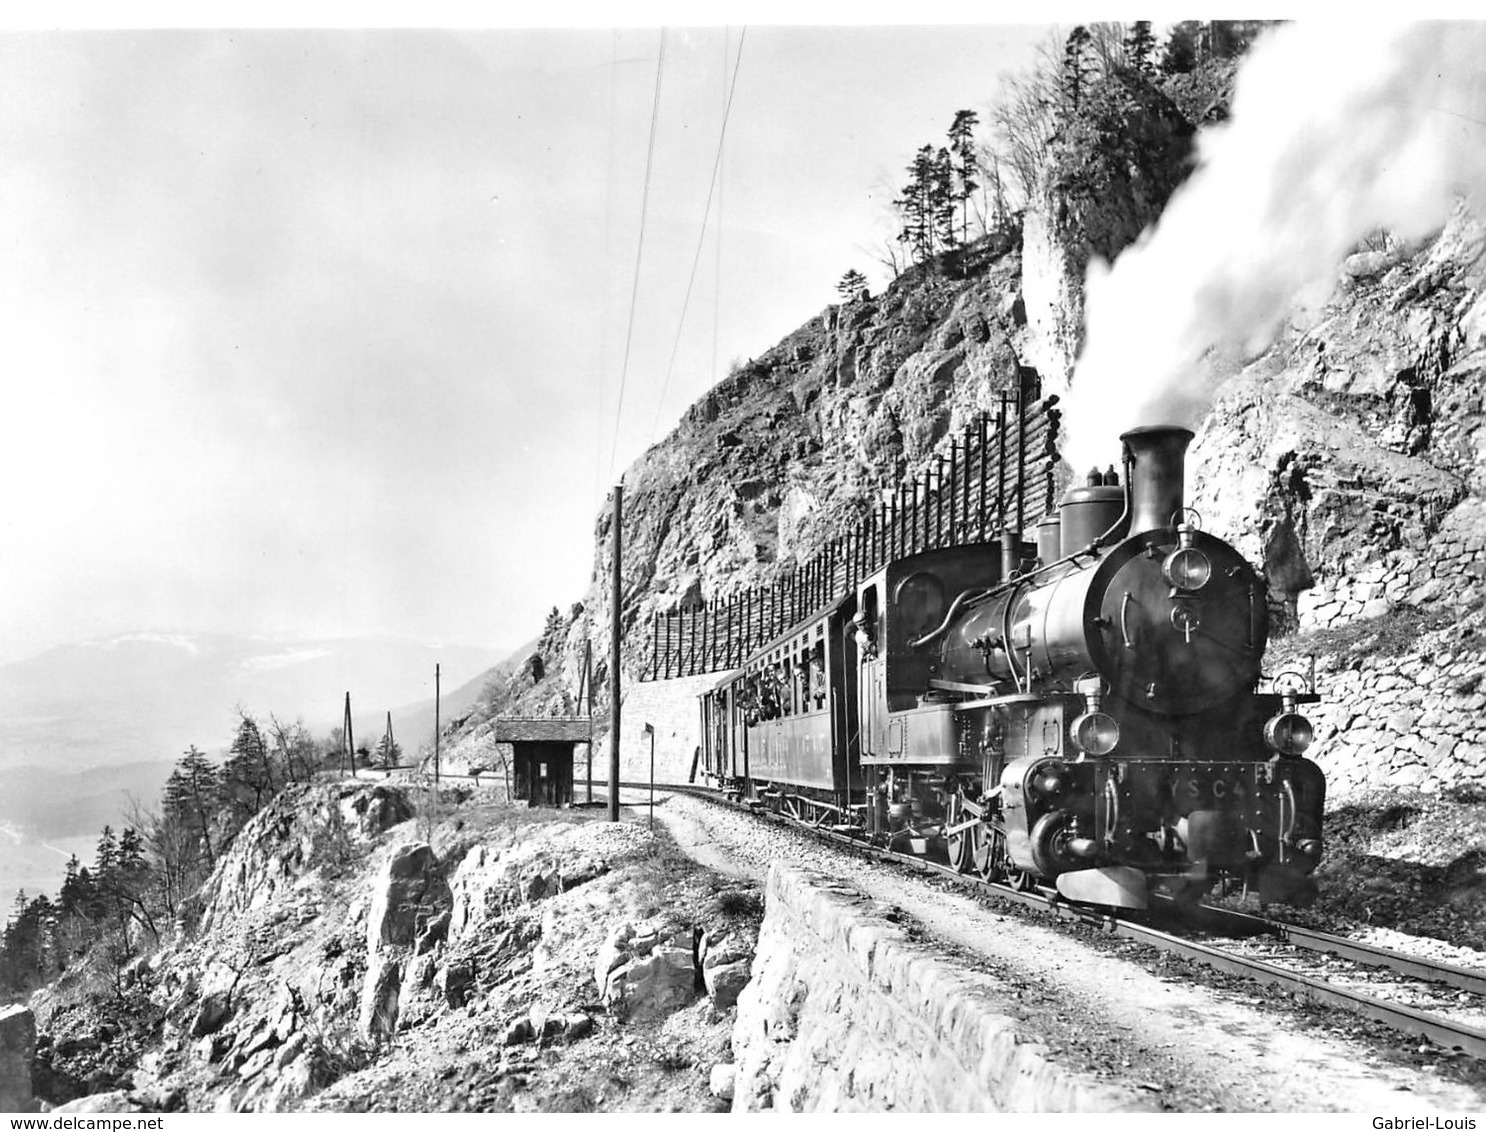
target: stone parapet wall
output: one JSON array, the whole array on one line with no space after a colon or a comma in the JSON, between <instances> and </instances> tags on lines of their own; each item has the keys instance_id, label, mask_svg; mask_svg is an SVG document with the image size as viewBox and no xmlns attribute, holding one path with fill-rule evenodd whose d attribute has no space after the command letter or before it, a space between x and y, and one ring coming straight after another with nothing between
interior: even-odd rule
<instances>
[{"instance_id":1,"label":"stone parapet wall","mask_svg":"<svg viewBox=\"0 0 1486 1132\"><path fill-rule=\"evenodd\" d=\"M1129 1091L1078 1076L1048 1060L1045 1048L1017 1033L1011 989L926 943L914 941L890 908L823 874L774 862L768 878L766 911L748 985L740 996L734 1032L734 1111L1111 1111L1150 1108L1149 1102Z\"/></svg>"}]
</instances>

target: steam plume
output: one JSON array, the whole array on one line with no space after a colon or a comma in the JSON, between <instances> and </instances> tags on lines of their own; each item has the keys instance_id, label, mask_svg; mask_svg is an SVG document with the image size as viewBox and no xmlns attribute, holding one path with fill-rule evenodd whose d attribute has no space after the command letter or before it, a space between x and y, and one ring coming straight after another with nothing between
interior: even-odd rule
<instances>
[{"instance_id":1,"label":"steam plume","mask_svg":"<svg viewBox=\"0 0 1486 1132\"><path fill-rule=\"evenodd\" d=\"M1297 23L1276 29L1255 45L1242 66L1229 122L1202 134L1196 172L1171 199L1158 225L1118 257L1113 267L1091 263L1086 291L1086 336L1065 418L1074 470L1115 458L1114 437L1128 427L1152 424L1195 425L1209 406L1225 357L1254 355L1270 343L1297 302L1325 298L1341 261L1369 231L1381 226L1403 239L1419 238L1441 227L1458 196L1475 194L1486 181L1486 24L1432 22L1403 25Z\"/></svg>"}]
</instances>

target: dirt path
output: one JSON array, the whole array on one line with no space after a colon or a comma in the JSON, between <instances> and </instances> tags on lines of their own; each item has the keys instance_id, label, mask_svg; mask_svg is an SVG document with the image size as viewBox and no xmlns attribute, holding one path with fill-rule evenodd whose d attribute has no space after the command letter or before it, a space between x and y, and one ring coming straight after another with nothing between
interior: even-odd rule
<instances>
[{"instance_id":1,"label":"dirt path","mask_svg":"<svg viewBox=\"0 0 1486 1132\"><path fill-rule=\"evenodd\" d=\"M981 957L1012 986L1031 991L1025 1023L1069 1064L1134 1081L1160 1095L1168 1108L1185 1111L1343 1111L1421 1114L1426 1110L1454 1113L1486 1109L1484 1092L1409 1066L1388 1063L1371 1049L1305 1027L1299 1019L1258 1009L1233 992L1220 993L1186 979L1154 975L1134 962L1096 950L1063 932L997 912L965 894L811 840L795 831L769 825L682 795L657 795L656 817L693 859L716 870L761 881L775 857L825 871L914 916L935 940L967 956Z\"/></svg>"}]
</instances>

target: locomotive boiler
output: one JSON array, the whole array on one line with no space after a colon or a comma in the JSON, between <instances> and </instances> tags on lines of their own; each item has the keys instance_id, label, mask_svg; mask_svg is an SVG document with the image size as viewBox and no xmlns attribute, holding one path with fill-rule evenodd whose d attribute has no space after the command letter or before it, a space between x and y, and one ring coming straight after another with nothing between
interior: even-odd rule
<instances>
[{"instance_id":1,"label":"locomotive boiler","mask_svg":"<svg viewBox=\"0 0 1486 1132\"><path fill-rule=\"evenodd\" d=\"M1319 697L1300 677L1266 680L1261 669L1268 627L1265 581L1231 545L1203 531L1184 499L1185 428L1144 428L1124 433L1124 475L1092 473L1038 529L1035 554L1012 532L999 541L937 548L897 558L755 655L702 699L709 770L732 789L767 804L923 853L940 846L959 870L1024 885L1053 885L1068 899L1124 907L1144 907L1154 890L1191 900L1224 880L1243 884L1266 901L1306 902L1315 894L1311 875L1320 857L1324 777L1303 755L1312 734L1298 707Z\"/></svg>"}]
</instances>

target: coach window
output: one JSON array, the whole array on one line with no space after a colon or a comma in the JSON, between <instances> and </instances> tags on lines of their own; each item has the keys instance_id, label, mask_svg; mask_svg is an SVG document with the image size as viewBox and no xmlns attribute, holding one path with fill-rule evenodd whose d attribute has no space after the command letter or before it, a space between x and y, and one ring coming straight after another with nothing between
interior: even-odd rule
<instances>
[{"instance_id":1,"label":"coach window","mask_svg":"<svg viewBox=\"0 0 1486 1132\"><path fill-rule=\"evenodd\" d=\"M784 715L793 715L796 710L793 685L793 667L791 659L787 657L779 664L779 675L781 706Z\"/></svg>"},{"instance_id":2,"label":"coach window","mask_svg":"<svg viewBox=\"0 0 1486 1132\"><path fill-rule=\"evenodd\" d=\"M823 640L818 640L814 646L811 669L811 694L817 711L824 707L827 689L825 653L825 644Z\"/></svg>"}]
</instances>

